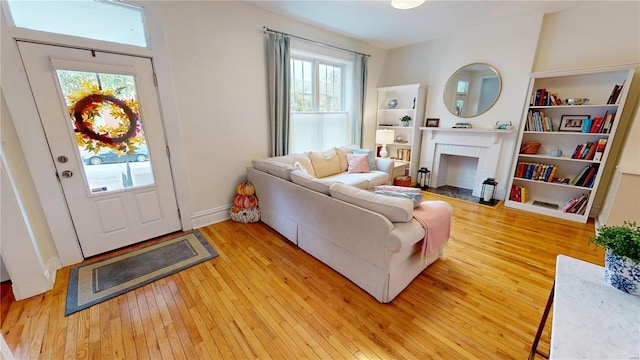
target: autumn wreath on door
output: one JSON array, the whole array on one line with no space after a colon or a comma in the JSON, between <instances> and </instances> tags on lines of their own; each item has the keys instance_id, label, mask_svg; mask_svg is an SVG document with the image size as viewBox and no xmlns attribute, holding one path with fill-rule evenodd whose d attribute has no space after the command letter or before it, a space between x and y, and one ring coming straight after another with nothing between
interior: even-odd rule
<instances>
[{"instance_id":1,"label":"autumn wreath on door","mask_svg":"<svg viewBox=\"0 0 640 360\"><path fill-rule=\"evenodd\" d=\"M73 122L77 145L85 150L96 153L105 148L109 148L119 155L127 155L136 151L139 145L145 144L145 140L139 118L139 104L135 98L120 99L114 90L103 90L91 82L83 81L79 89L70 94L67 99L69 113ZM113 126L104 123L104 117L109 117L117 121L117 125Z\"/></svg>"},{"instance_id":2,"label":"autumn wreath on door","mask_svg":"<svg viewBox=\"0 0 640 360\"><path fill-rule=\"evenodd\" d=\"M260 221L260 210L258 207L258 200L255 194L255 188L250 182L243 182L236 186L236 194L233 199L233 204L230 211L231 219L237 222L247 223Z\"/></svg>"}]
</instances>

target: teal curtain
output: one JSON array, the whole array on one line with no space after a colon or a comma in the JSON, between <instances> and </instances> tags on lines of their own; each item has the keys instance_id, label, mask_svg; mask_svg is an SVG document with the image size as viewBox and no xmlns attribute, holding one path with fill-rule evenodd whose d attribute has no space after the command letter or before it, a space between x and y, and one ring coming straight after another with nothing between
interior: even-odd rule
<instances>
[{"instance_id":1,"label":"teal curtain","mask_svg":"<svg viewBox=\"0 0 640 360\"><path fill-rule=\"evenodd\" d=\"M363 145L363 136L364 112L366 93L368 69L368 56L356 53L355 58L356 72L355 70L356 84L355 88L357 93L355 95L357 100L359 97L359 104L356 100L356 104L355 108L357 113L355 115L354 144L359 144L361 148Z\"/></svg>"},{"instance_id":2,"label":"teal curtain","mask_svg":"<svg viewBox=\"0 0 640 360\"><path fill-rule=\"evenodd\" d=\"M280 156L287 155L288 151L290 120L290 101L289 103L291 66L290 59L290 40L289 36L278 33L266 32L267 50L267 67L269 106L270 136L270 156Z\"/></svg>"}]
</instances>

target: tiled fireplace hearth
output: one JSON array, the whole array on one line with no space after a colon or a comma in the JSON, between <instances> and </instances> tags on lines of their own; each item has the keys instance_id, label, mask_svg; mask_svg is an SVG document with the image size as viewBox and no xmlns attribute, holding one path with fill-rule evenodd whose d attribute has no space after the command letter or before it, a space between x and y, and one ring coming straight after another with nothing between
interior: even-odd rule
<instances>
[{"instance_id":1,"label":"tiled fireplace hearth","mask_svg":"<svg viewBox=\"0 0 640 360\"><path fill-rule=\"evenodd\" d=\"M431 171L431 187L439 187L453 184L447 184L448 158L452 156L458 156L477 159L477 167L464 171L464 176L473 178L466 182L472 183L473 196L479 197L482 189L482 182L487 178L496 176L501 158L501 152L503 143L501 135L511 131L468 129L422 128L425 133L422 138L421 157L420 167L428 167Z\"/></svg>"}]
</instances>

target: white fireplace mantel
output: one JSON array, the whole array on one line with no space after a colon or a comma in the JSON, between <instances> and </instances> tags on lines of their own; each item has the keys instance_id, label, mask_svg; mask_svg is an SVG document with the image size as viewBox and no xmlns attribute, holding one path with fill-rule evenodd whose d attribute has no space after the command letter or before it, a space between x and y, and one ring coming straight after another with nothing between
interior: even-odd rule
<instances>
[{"instance_id":1,"label":"white fireplace mantel","mask_svg":"<svg viewBox=\"0 0 640 360\"><path fill-rule=\"evenodd\" d=\"M432 186L441 186L445 185L443 178L439 173L444 170L446 175L446 169L440 169L441 165L446 167L447 161L443 160L442 156L464 156L478 158L477 170L474 176L473 196L480 196L482 182L485 178L496 177L501 158L501 152L504 136L513 133L513 129L504 130L500 129L448 128L422 127L421 130L425 132L427 136L422 136L422 142L420 159L420 165L431 169ZM500 185L497 190L498 198L503 197L505 190Z\"/></svg>"},{"instance_id":2,"label":"white fireplace mantel","mask_svg":"<svg viewBox=\"0 0 640 360\"><path fill-rule=\"evenodd\" d=\"M493 134L494 144L499 143L500 135L504 134L508 134L512 133L515 129L489 129L467 128L450 128L428 127L422 127L419 129L428 133L429 133L429 138L432 139L435 137L436 132L453 132L472 133Z\"/></svg>"}]
</instances>

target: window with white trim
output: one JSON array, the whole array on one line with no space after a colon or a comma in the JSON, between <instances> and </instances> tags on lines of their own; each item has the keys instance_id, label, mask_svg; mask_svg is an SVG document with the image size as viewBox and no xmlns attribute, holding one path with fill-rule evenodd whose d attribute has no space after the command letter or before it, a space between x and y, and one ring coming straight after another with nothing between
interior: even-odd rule
<instances>
[{"instance_id":1,"label":"window with white trim","mask_svg":"<svg viewBox=\"0 0 640 360\"><path fill-rule=\"evenodd\" d=\"M354 132L356 121L352 107L356 103L353 98L354 78L354 61L351 55L338 54L331 54L332 50L314 49L319 52L310 51L295 47L292 42L291 51L290 109L290 128L289 153L299 153L307 151L321 151L337 146L342 146L355 143Z\"/></svg>"}]
</instances>

